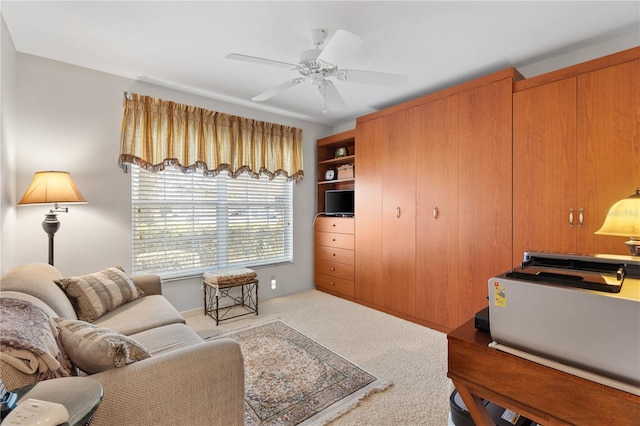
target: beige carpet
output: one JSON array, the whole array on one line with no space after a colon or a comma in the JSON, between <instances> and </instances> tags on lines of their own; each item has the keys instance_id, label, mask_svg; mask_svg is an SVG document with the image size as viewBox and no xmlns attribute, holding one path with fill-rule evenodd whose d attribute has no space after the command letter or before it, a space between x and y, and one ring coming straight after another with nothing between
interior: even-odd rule
<instances>
[{"instance_id":1,"label":"beige carpet","mask_svg":"<svg viewBox=\"0 0 640 426\"><path fill-rule=\"evenodd\" d=\"M391 387L384 392L371 395L356 408L332 422L331 426L368 425L446 426L449 409L449 396L453 388L446 375L447 353L445 334L418 325L318 291L310 291L289 296L261 301L259 307L260 316L249 315L223 322L216 327L214 319L203 315L202 309L183 312L188 325L204 338L276 319L280 319L301 332L363 368L393 383Z\"/></svg>"}]
</instances>

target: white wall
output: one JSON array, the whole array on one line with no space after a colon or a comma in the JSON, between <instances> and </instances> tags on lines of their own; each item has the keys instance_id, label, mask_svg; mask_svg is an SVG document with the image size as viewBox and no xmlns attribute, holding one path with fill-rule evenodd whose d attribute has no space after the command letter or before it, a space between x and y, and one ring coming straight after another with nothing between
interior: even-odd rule
<instances>
[{"instance_id":1,"label":"white wall","mask_svg":"<svg viewBox=\"0 0 640 426\"><path fill-rule=\"evenodd\" d=\"M124 92L133 92L241 116L302 128L303 132L305 180L294 185L294 263L273 267L257 268L261 299L297 292L313 288L313 237L311 224L315 213L315 141L332 133L328 127L278 116L92 70L19 53L17 57L16 88L17 98L15 115L16 189L9 203L12 209L26 189L35 172L42 170L68 170L89 204L69 206L69 212L58 214L61 226L55 237L55 266L66 276L88 273L117 264L131 271L130 216L130 176L117 166ZM16 209L15 229L6 236L3 231L3 246L13 252L2 269L29 262L47 262L47 237L40 225L48 208L41 206L21 206ZM180 310L203 307L199 279L163 282L164 295ZM272 275L277 276L278 288L272 291L268 283Z\"/></svg>"},{"instance_id":2,"label":"white wall","mask_svg":"<svg viewBox=\"0 0 640 426\"><path fill-rule=\"evenodd\" d=\"M6 273L4 265L12 263L13 251L10 244L15 226L16 212L15 201L15 140L13 136L16 94L15 85L17 56L14 45L3 18L0 17L1 67L0 73L1 77L0 86L0 275Z\"/></svg>"}]
</instances>

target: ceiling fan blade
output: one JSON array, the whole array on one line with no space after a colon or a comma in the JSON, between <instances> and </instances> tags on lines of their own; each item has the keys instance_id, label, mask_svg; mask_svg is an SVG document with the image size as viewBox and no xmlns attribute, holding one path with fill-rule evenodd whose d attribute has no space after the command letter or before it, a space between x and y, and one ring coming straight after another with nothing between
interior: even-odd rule
<instances>
[{"instance_id":1,"label":"ceiling fan blade","mask_svg":"<svg viewBox=\"0 0 640 426\"><path fill-rule=\"evenodd\" d=\"M341 69L336 72L336 78L343 81L357 83L397 87L406 84L408 80L408 76L404 75L378 72L355 70L347 69Z\"/></svg>"},{"instance_id":2,"label":"ceiling fan blade","mask_svg":"<svg viewBox=\"0 0 640 426\"><path fill-rule=\"evenodd\" d=\"M333 83L329 80L325 80L323 85L318 86L319 91L324 100L324 105L323 112L326 112L328 110L337 110L347 106L344 100L341 96Z\"/></svg>"},{"instance_id":3,"label":"ceiling fan blade","mask_svg":"<svg viewBox=\"0 0 640 426\"><path fill-rule=\"evenodd\" d=\"M273 96L286 90L304 81L304 78L297 78L288 81L267 91L252 98L253 101L263 101L268 99Z\"/></svg>"},{"instance_id":4,"label":"ceiling fan blade","mask_svg":"<svg viewBox=\"0 0 640 426\"><path fill-rule=\"evenodd\" d=\"M235 53L230 53L225 56L225 58L230 59L260 64L280 67L295 70L302 68L299 65L295 64L278 61L257 57Z\"/></svg>"},{"instance_id":5,"label":"ceiling fan blade","mask_svg":"<svg viewBox=\"0 0 640 426\"><path fill-rule=\"evenodd\" d=\"M317 59L326 63L335 64L358 47L362 43L362 39L357 35L339 28L323 49Z\"/></svg>"}]
</instances>

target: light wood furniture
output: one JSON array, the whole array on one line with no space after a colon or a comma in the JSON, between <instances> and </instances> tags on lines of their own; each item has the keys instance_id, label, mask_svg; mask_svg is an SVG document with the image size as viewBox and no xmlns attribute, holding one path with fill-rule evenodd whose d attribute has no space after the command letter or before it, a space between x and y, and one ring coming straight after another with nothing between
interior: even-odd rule
<instances>
[{"instance_id":1,"label":"light wood furniture","mask_svg":"<svg viewBox=\"0 0 640 426\"><path fill-rule=\"evenodd\" d=\"M523 252L529 250L584 253L630 254L619 238L593 234L601 226L609 208L614 202L631 195L640 184L640 134L637 129L640 116L640 47L519 82L514 85L514 265L521 261Z\"/></svg>"},{"instance_id":2,"label":"light wood furniture","mask_svg":"<svg viewBox=\"0 0 640 426\"><path fill-rule=\"evenodd\" d=\"M325 191L330 190L353 189L358 171L355 166L356 154L355 129L317 140L317 216L314 223L314 278L317 289L353 300L354 294L354 234L355 226L353 217L333 217L323 216L325 209ZM343 165L354 165L354 173L353 177L338 179L337 168ZM325 172L330 168L336 171L334 180L325 180ZM346 148L348 152L347 156L336 158L336 152L337 148Z\"/></svg>"},{"instance_id":3,"label":"light wood furniture","mask_svg":"<svg viewBox=\"0 0 640 426\"><path fill-rule=\"evenodd\" d=\"M431 95L357 119L356 138L358 145L358 179L356 183L356 299L375 308L442 330L451 330L486 304L486 279L511 267L512 252L511 119L513 81L522 77L512 68Z\"/></svg>"},{"instance_id":4,"label":"light wood furniture","mask_svg":"<svg viewBox=\"0 0 640 426\"><path fill-rule=\"evenodd\" d=\"M340 217L318 217L315 222L315 230L314 234L315 242L315 282L318 289L351 299L354 297L354 218Z\"/></svg>"},{"instance_id":5,"label":"light wood furniture","mask_svg":"<svg viewBox=\"0 0 640 426\"><path fill-rule=\"evenodd\" d=\"M640 416L640 397L529 361L487 346L492 340L489 334L475 329L473 319L448 334L448 373L477 425L490 425L494 424L481 400L487 400L516 412L545 426L560 425L636 425Z\"/></svg>"},{"instance_id":6,"label":"light wood furniture","mask_svg":"<svg viewBox=\"0 0 640 426\"><path fill-rule=\"evenodd\" d=\"M316 232L316 286L373 308L447 333L487 305L487 280L521 263L524 251L533 250L592 254L597 253L628 254L624 237L595 236L611 204L632 194L640 182L640 47L636 48L525 80L513 67L357 118L355 130L318 140L318 213L324 211L324 190L355 188L354 248L348 254L354 256L354 278L341 283L342 276L325 273L327 265L320 256L338 255L340 247L317 243L324 237ZM324 181L325 168L354 162L357 144L357 179ZM347 146L351 155L344 159L334 159L335 148ZM573 226L568 225L573 211Z\"/></svg>"},{"instance_id":7,"label":"light wood furniture","mask_svg":"<svg viewBox=\"0 0 640 426\"><path fill-rule=\"evenodd\" d=\"M337 179L337 168L344 164L355 165L356 154L355 137L355 130L350 130L345 132L317 140L317 213L323 213L325 201L324 194L326 190L341 189L354 189L355 177L344 179ZM345 157L336 158L335 153L337 148L346 148L349 154ZM336 171L336 177L332 180L325 180L325 172L330 168Z\"/></svg>"}]
</instances>

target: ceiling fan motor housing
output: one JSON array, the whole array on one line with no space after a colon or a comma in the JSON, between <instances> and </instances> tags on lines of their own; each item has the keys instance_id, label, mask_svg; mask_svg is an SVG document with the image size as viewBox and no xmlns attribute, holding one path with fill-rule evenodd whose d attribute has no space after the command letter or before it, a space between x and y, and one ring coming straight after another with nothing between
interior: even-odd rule
<instances>
[{"instance_id":1,"label":"ceiling fan motor housing","mask_svg":"<svg viewBox=\"0 0 640 426\"><path fill-rule=\"evenodd\" d=\"M321 29L315 29L310 31L309 36L313 44L318 48L320 44L322 44L326 38L327 34L325 30Z\"/></svg>"}]
</instances>

